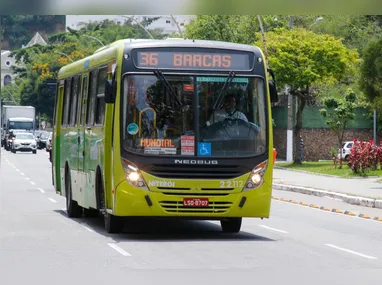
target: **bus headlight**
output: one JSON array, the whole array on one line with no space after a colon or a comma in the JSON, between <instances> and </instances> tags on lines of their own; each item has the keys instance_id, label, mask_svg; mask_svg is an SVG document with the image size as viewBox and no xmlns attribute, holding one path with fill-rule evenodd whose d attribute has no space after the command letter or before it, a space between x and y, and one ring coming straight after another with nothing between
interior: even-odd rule
<instances>
[{"instance_id":1,"label":"bus headlight","mask_svg":"<svg viewBox=\"0 0 382 285\"><path fill-rule=\"evenodd\" d=\"M267 165L267 161L264 161L255 167L252 171L247 181L243 190L244 191L246 191L254 189L262 185L264 181L263 177L265 173Z\"/></svg>"},{"instance_id":2,"label":"bus headlight","mask_svg":"<svg viewBox=\"0 0 382 285\"><path fill-rule=\"evenodd\" d=\"M140 176L137 172L133 171L132 173L131 171L128 175L128 180L132 182L137 182L139 180Z\"/></svg>"},{"instance_id":3,"label":"bus headlight","mask_svg":"<svg viewBox=\"0 0 382 285\"><path fill-rule=\"evenodd\" d=\"M136 166L132 163L129 161L125 159L122 159L123 165L126 175L126 179L130 185L135 186L133 187L138 187L142 189L148 190L148 189L144 180L137 166Z\"/></svg>"}]
</instances>

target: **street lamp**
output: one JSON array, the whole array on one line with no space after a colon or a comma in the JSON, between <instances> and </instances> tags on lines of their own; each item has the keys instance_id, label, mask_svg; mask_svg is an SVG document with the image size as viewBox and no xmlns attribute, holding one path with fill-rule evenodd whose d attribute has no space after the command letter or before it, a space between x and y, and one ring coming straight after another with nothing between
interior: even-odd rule
<instances>
[{"instance_id":1,"label":"street lamp","mask_svg":"<svg viewBox=\"0 0 382 285\"><path fill-rule=\"evenodd\" d=\"M265 33L262 22L261 17L260 15L257 15L258 20L260 29L261 31L263 44L264 46L264 50L266 62L266 66L268 69L268 55L266 43Z\"/></svg>"},{"instance_id":2,"label":"street lamp","mask_svg":"<svg viewBox=\"0 0 382 285\"><path fill-rule=\"evenodd\" d=\"M83 36L93 39L97 41L103 46L105 46L102 42L102 41L97 38L93 36L83 34L82 36Z\"/></svg>"},{"instance_id":3,"label":"street lamp","mask_svg":"<svg viewBox=\"0 0 382 285\"><path fill-rule=\"evenodd\" d=\"M55 51L54 53L62 55L66 57L72 62L74 62L67 54L60 52Z\"/></svg>"},{"instance_id":4,"label":"street lamp","mask_svg":"<svg viewBox=\"0 0 382 285\"><path fill-rule=\"evenodd\" d=\"M308 29L309 30L310 30L312 26L320 22L325 18L322 17L318 17L315 21Z\"/></svg>"},{"instance_id":5,"label":"street lamp","mask_svg":"<svg viewBox=\"0 0 382 285\"><path fill-rule=\"evenodd\" d=\"M153 39L154 39L154 38L150 32L138 21L134 18L135 15L129 17L122 15L120 16L126 18L130 20L131 19L135 21L140 27L144 29L149 36Z\"/></svg>"},{"instance_id":6,"label":"street lamp","mask_svg":"<svg viewBox=\"0 0 382 285\"><path fill-rule=\"evenodd\" d=\"M173 20L177 26L178 29L180 34L181 34L182 38L184 38L184 36L182 31L178 23L174 17L173 15L170 15Z\"/></svg>"}]
</instances>

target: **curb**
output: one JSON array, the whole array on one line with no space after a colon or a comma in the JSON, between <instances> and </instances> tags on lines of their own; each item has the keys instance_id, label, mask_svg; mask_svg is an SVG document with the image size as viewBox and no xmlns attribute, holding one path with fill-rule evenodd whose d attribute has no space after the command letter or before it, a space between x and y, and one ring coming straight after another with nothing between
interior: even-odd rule
<instances>
[{"instance_id":1,"label":"curb","mask_svg":"<svg viewBox=\"0 0 382 285\"><path fill-rule=\"evenodd\" d=\"M364 219L373 220L377 222L382 222L382 217L372 217L362 213L356 214L347 210L345 211L333 208L333 209L328 208L323 206L319 206L314 204L308 204L301 202L296 202L298 201L282 198L280 198L272 196L272 199L288 203L295 204L303 206L312 208L323 211L330 212L342 215L344 215L361 218Z\"/></svg>"},{"instance_id":2,"label":"curb","mask_svg":"<svg viewBox=\"0 0 382 285\"><path fill-rule=\"evenodd\" d=\"M299 193L309 195L321 197L325 196L341 200L349 204L356 205L373 208L377 208L382 209L382 200L380 200L369 198L357 196L353 196L345 194L330 191L320 190L316 189L290 185L273 183L273 189L279 190Z\"/></svg>"}]
</instances>

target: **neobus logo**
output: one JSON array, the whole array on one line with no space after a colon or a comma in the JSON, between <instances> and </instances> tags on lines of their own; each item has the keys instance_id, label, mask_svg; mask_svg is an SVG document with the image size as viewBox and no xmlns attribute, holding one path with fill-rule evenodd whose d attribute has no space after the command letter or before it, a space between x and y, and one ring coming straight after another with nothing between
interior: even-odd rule
<instances>
[{"instance_id":1,"label":"neobus logo","mask_svg":"<svg viewBox=\"0 0 382 285\"><path fill-rule=\"evenodd\" d=\"M175 164L194 164L207 165L212 165L210 164L217 165L218 163L218 161L216 160L180 160L176 159L175 162Z\"/></svg>"}]
</instances>

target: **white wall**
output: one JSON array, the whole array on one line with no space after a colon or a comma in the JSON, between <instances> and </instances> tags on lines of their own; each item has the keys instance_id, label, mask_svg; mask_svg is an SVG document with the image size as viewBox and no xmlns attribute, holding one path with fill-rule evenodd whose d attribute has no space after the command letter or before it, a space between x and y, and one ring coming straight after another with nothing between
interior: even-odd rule
<instances>
[{"instance_id":1,"label":"white wall","mask_svg":"<svg viewBox=\"0 0 382 285\"><path fill-rule=\"evenodd\" d=\"M4 86L4 79L6 75L10 75L12 79L12 81L14 80L14 76L12 71L11 68L14 64L15 66L15 59L10 57L9 58L10 51L3 51L2 49L1 54L1 86Z\"/></svg>"}]
</instances>

